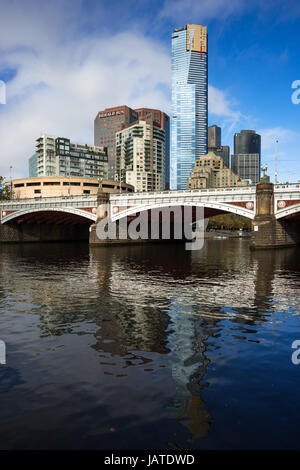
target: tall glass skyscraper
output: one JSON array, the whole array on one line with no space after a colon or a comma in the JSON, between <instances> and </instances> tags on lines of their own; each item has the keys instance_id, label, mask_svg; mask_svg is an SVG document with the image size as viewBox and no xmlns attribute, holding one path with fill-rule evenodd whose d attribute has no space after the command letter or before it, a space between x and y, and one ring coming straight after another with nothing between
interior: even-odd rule
<instances>
[{"instance_id":1,"label":"tall glass skyscraper","mask_svg":"<svg viewBox=\"0 0 300 470\"><path fill-rule=\"evenodd\" d=\"M170 181L170 189L187 189L187 181L194 166L196 158L207 154L208 97L208 64L207 31L206 26L188 24L184 27L175 29L172 35L172 121L171 144Z\"/></svg>"}]
</instances>

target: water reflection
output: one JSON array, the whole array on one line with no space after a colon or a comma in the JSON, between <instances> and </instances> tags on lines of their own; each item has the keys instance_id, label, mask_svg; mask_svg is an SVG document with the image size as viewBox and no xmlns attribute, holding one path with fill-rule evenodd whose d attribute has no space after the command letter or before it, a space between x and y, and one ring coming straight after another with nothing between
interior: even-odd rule
<instances>
[{"instance_id":1,"label":"water reflection","mask_svg":"<svg viewBox=\"0 0 300 470\"><path fill-rule=\"evenodd\" d=\"M297 260L299 249L293 249L265 252L250 252L247 240L208 241L201 251L186 252L183 245L168 245L90 248L84 245L60 245L48 244L0 246L0 314L11 310L15 314L30 315L31 326L36 325L39 329L39 337L45 339L73 335L93 337L88 346L97 356L98 363L104 376L108 375L121 381L127 379L130 370L142 369L145 374L164 370L164 381L173 384L166 406L168 418L176 421L186 429L191 441L208 436L215 415L205 399L212 383L205 378L217 352L228 347L218 339L223 335L230 335L234 340L260 344L263 324L283 321L281 315L287 313L299 319L299 266ZM22 382L22 377L18 375L18 382Z\"/></svg>"}]
</instances>

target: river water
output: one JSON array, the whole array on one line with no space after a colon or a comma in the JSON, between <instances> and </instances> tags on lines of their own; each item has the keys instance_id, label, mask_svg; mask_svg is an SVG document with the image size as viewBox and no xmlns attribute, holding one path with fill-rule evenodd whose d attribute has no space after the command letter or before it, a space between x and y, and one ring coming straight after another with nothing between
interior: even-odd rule
<instances>
[{"instance_id":1,"label":"river water","mask_svg":"<svg viewBox=\"0 0 300 470\"><path fill-rule=\"evenodd\" d=\"M183 244L91 248L85 244L33 244L0 246L0 339L6 343L6 365L0 365L0 449L9 449L281 449L300 448L299 430L300 420L300 366L292 362L292 343L300 338L300 276L298 248L252 252L246 239L208 240L201 251L186 251Z\"/></svg>"}]
</instances>

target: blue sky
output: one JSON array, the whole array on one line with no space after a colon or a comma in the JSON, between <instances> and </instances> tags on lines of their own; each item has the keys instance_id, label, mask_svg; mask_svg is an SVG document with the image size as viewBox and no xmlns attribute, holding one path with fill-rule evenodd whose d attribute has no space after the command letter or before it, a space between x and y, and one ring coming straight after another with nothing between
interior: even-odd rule
<instances>
[{"instance_id":1,"label":"blue sky","mask_svg":"<svg viewBox=\"0 0 300 470\"><path fill-rule=\"evenodd\" d=\"M262 161L269 164L269 174L274 180L274 142L278 138L279 178L280 182L300 180L299 142L300 138L300 104L292 104L292 83L300 78L300 55L298 51L300 35L300 1L267 0L263 2L255 0L134 0L113 0L109 2L100 0L54 0L50 2L31 0L0 0L0 79L6 82L7 101L5 105L0 104L0 174L8 176L12 164L14 177L28 176L27 159L34 151L34 141L42 132L69 137L76 141L93 143L93 121L97 111L108 106L122 105L156 107L170 113L171 53L171 34L173 29L188 23L207 24L209 39L209 123L222 126L223 143L233 147L233 133L244 129L255 129L262 134Z\"/></svg>"}]
</instances>

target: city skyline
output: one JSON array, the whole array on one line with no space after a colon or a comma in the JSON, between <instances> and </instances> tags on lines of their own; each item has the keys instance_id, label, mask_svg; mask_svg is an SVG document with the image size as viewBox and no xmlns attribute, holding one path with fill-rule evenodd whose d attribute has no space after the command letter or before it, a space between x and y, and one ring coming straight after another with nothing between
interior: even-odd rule
<instances>
[{"instance_id":1,"label":"city skyline","mask_svg":"<svg viewBox=\"0 0 300 470\"><path fill-rule=\"evenodd\" d=\"M287 13L283 1L270 2L262 7L255 1L251 7L241 0L230 6L223 2L198 3L174 1L172 9L167 0L160 7L158 2L145 2L133 12L134 4L128 1L125 8L116 0L109 9L103 9L103 2L86 2L85 6L76 1L72 4L72 25L66 33L64 26L69 10L66 1L43 6L32 0L25 6L18 2L12 6L4 0L0 22L2 34L2 63L0 77L6 84L7 97L5 105L0 105L0 134L2 154L1 173L8 178L11 165L14 178L26 175L28 158L33 154L32 139L42 131L55 135L68 135L73 141L93 143L93 119L99 109L124 103L133 108L145 106L160 109L171 115L170 85L171 81L171 31L179 25L189 23L207 24L209 35L209 125L216 124L222 128L223 144L233 146L233 134L243 129L255 129L262 137L262 163L268 163L270 177L274 180L275 139L278 139L278 181L294 181L294 175L300 172L298 153L299 131L298 125L300 106L292 103L292 83L298 79L299 59L297 52L297 26L300 21L300 12L296 2L292 2ZM112 17L116 23L113 34L107 25ZM116 15L117 8L123 15Z\"/></svg>"}]
</instances>

